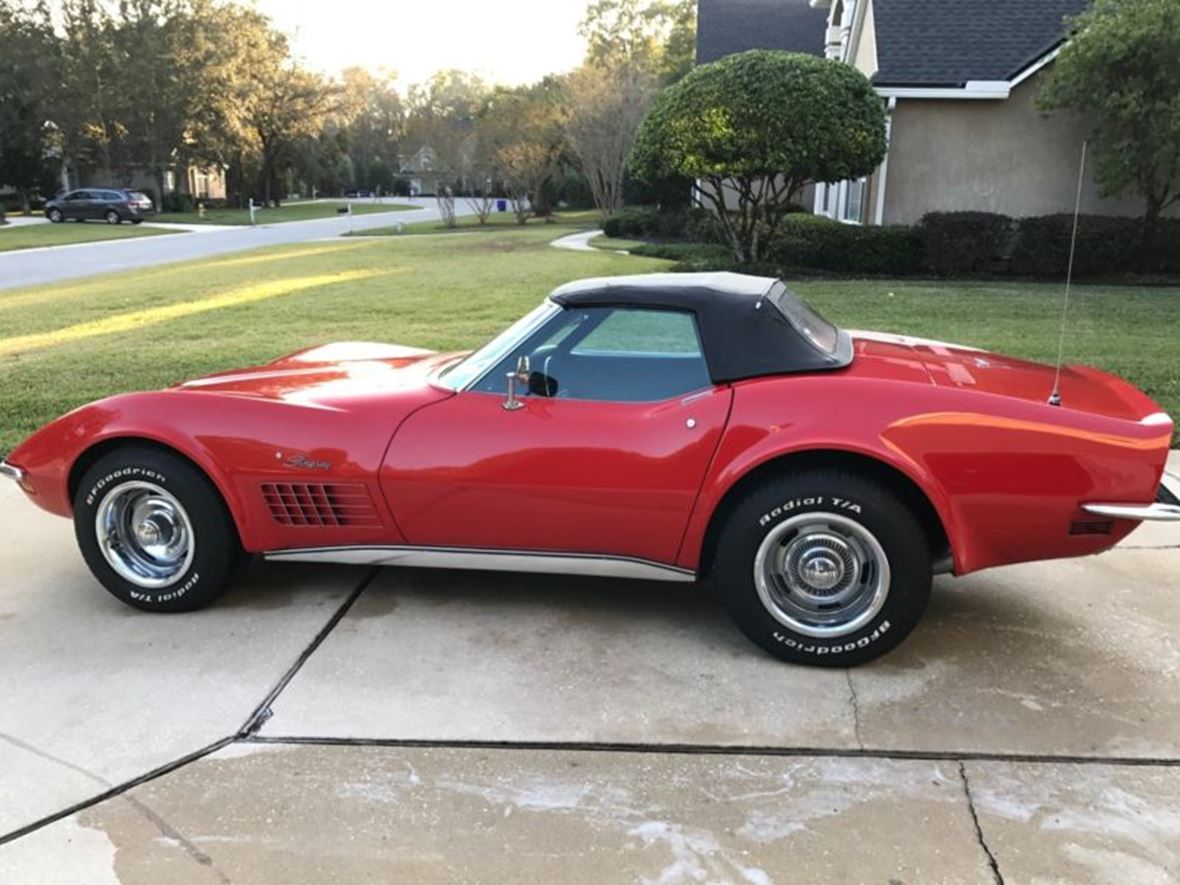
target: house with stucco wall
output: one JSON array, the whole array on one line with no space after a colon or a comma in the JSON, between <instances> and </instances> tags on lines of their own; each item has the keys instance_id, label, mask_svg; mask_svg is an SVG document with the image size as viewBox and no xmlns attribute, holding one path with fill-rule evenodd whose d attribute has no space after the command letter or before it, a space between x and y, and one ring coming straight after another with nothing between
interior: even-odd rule
<instances>
[{"instance_id":1,"label":"house with stucco wall","mask_svg":"<svg viewBox=\"0 0 1180 885\"><path fill-rule=\"evenodd\" d=\"M979 210L1021 217L1073 211L1081 147L1091 128L1083 117L1067 112L1042 113L1034 104L1043 79L1068 37L1066 18L1086 9L1086 0L706 0L698 0L698 64L748 49L778 49L816 54L854 66L870 79L887 110L888 156L875 172L863 179L816 186L803 196L813 211L849 223L912 224L929 211ZM1103 198L1088 174L1082 191L1082 213L1136 217L1144 211L1141 198L1130 192L1119 198Z\"/></svg>"}]
</instances>

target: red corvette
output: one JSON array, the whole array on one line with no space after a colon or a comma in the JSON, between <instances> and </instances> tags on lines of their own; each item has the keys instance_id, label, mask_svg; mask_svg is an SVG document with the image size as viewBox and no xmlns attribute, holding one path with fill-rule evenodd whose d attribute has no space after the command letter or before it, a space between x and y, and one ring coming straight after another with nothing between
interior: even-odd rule
<instances>
[{"instance_id":1,"label":"red corvette","mask_svg":"<svg viewBox=\"0 0 1180 885\"><path fill-rule=\"evenodd\" d=\"M263 366L217 374L161 391L115 396L78 409L34 433L1 467L41 508L73 519L81 551L98 580L118 598L149 611L183 611L208 603L225 588L245 554L263 553L269 559L577 573L686 581L710 575L737 623L752 640L781 659L845 666L875 658L902 640L923 613L935 572L962 574L1007 563L1096 553L1114 545L1145 519L1180 519L1180 506L1160 483L1174 424L1147 396L1117 378L1086 367L1066 367L1059 380L1060 405L1050 405L1055 370L993 353L925 340L838 330L776 280L727 273L597 278L565 285L500 335L472 354L443 354L382 344L333 344L300 352Z\"/></svg>"}]
</instances>

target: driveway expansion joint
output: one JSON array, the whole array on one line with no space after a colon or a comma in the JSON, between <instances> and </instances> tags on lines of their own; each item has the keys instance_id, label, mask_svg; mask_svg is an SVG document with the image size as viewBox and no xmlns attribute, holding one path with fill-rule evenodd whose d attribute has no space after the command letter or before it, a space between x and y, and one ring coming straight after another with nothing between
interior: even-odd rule
<instances>
[{"instance_id":1,"label":"driveway expansion joint","mask_svg":"<svg viewBox=\"0 0 1180 885\"><path fill-rule=\"evenodd\" d=\"M256 734L273 715L272 705L299 671L344 617L365 589L369 586L380 570L376 567L371 569L340 605L326 623L283 675L243 724L234 737L244 739Z\"/></svg>"},{"instance_id":2,"label":"driveway expansion joint","mask_svg":"<svg viewBox=\"0 0 1180 885\"><path fill-rule=\"evenodd\" d=\"M0 847L51 824L125 793L143 784L168 774L243 739L251 738L273 714L271 706L299 670L339 623L380 570L374 567L349 594L292 665L264 698L237 732L121 784L113 785L96 775L62 760L44 753L18 739L0 735L8 742L25 750L72 769L109 788L103 792L34 821L8 833L0 833ZM200 863L207 864L199 850L188 854Z\"/></svg>"},{"instance_id":3,"label":"driveway expansion joint","mask_svg":"<svg viewBox=\"0 0 1180 885\"><path fill-rule=\"evenodd\" d=\"M106 801L119 796L134 788L171 773L191 763L199 760L235 742L235 735L221 739L194 752L167 763L135 778L115 786L103 792L32 822L8 833L0 834L0 846L30 834L44 827Z\"/></svg>"},{"instance_id":4,"label":"driveway expansion joint","mask_svg":"<svg viewBox=\"0 0 1180 885\"><path fill-rule=\"evenodd\" d=\"M964 763L961 759L958 763L958 769L968 809L972 822L977 841L985 855L991 872L996 885L1004 885L1004 879L1001 873L996 859L984 837L976 809Z\"/></svg>"},{"instance_id":5,"label":"driveway expansion joint","mask_svg":"<svg viewBox=\"0 0 1180 885\"><path fill-rule=\"evenodd\" d=\"M545 751L638 754L759 756L796 758L803 757L902 761L971 762L999 762L1056 765L1089 765L1170 768L1180 767L1180 758L1058 755L955 750L912 750L881 748L847 748L792 746L570 741L519 741L463 739L379 738L251 734L240 739L244 743L287 745L379 747L395 749L469 749L515 751Z\"/></svg>"}]
</instances>

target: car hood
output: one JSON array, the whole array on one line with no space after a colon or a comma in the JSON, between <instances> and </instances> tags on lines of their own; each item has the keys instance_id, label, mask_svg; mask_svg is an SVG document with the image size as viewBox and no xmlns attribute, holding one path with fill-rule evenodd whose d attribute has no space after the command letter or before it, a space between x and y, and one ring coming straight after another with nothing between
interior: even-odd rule
<instances>
[{"instance_id":1,"label":"car hood","mask_svg":"<svg viewBox=\"0 0 1180 885\"><path fill-rule=\"evenodd\" d=\"M855 362L860 362L862 371L875 364L921 366L926 376L925 383L1046 404L1055 387L1055 367L963 345L888 333L853 331ZM1069 365L1062 368L1058 386L1062 407L1112 418L1136 421L1161 413L1160 407L1136 388L1117 377L1086 366Z\"/></svg>"},{"instance_id":2,"label":"car hood","mask_svg":"<svg viewBox=\"0 0 1180 885\"><path fill-rule=\"evenodd\" d=\"M280 358L261 366L220 372L177 385L177 390L284 401L289 403L327 407L345 407L352 401L431 387L430 379L438 369L463 355L454 353L441 354L432 351L395 345L364 342L341 342L303 350Z\"/></svg>"}]
</instances>

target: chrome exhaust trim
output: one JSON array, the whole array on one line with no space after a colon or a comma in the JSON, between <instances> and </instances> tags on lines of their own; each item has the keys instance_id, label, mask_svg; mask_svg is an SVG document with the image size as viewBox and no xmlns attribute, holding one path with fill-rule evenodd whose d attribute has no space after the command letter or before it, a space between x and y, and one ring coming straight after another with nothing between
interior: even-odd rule
<instances>
[{"instance_id":1,"label":"chrome exhaust trim","mask_svg":"<svg viewBox=\"0 0 1180 885\"><path fill-rule=\"evenodd\" d=\"M25 474L24 470L5 461L0 461L0 476L8 477L19 484L23 481Z\"/></svg>"}]
</instances>

